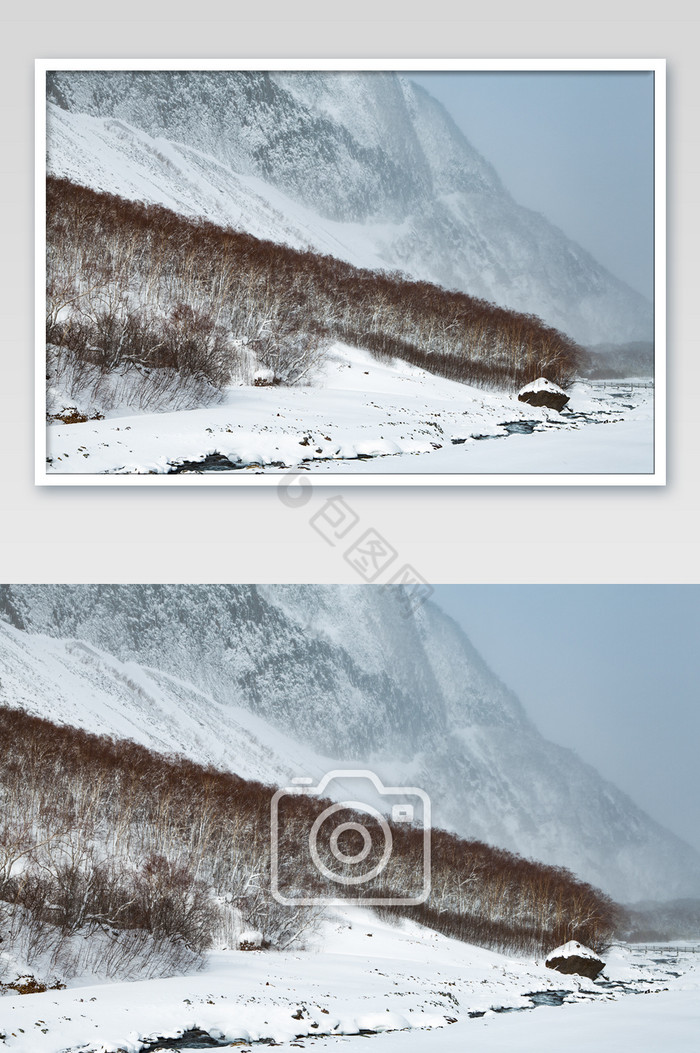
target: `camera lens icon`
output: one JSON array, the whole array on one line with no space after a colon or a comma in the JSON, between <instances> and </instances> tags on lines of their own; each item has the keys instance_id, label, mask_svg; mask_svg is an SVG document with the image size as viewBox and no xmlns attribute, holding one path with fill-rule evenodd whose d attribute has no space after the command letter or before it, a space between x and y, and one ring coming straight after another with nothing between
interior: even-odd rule
<instances>
[{"instance_id":1,"label":"camera lens icon","mask_svg":"<svg viewBox=\"0 0 700 1053\"><path fill-rule=\"evenodd\" d=\"M390 828L384 816L376 809L357 801L349 801L328 806L315 820L309 834L309 848L312 859L318 871L331 880L344 885L359 885L371 881L383 871L391 856L393 840ZM322 827L331 817L339 812L348 810L369 814L374 818L383 835L384 845L380 859L373 867L356 874L335 871L328 867L321 857L318 846L318 838ZM356 822L346 822L338 824L330 835L328 844L331 853L338 862L346 866L363 863L367 859L373 847L372 836L363 824ZM338 843L341 836L352 831L359 834L363 842L362 848L357 853L346 853L341 850Z\"/></svg>"},{"instance_id":2,"label":"camera lens icon","mask_svg":"<svg viewBox=\"0 0 700 1053\"><path fill-rule=\"evenodd\" d=\"M368 770L339 770L329 772L314 786L311 777L294 778L293 785L275 791L270 803L270 892L275 901L288 906L315 905L416 905L426 902L430 893L431 833L431 808L429 796L421 789L409 786L385 786L376 774Z\"/></svg>"}]
</instances>

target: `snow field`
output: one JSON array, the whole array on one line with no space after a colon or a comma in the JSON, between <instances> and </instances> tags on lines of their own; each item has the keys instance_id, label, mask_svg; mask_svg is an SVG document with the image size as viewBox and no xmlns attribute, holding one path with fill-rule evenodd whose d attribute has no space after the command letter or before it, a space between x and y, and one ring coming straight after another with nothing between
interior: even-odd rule
<instances>
[{"instance_id":1,"label":"snow field","mask_svg":"<svg viewBox=\"0 0 700 1053\"><path fill-rule=\"evenodd\" d=\"M114 417L77 424L50 424L47 433L47 469L50 474L166 474L179 465L218 454L232 462L242 473L278 472L303 464L311 471L409 473L649 472L653 470L653 391L637 388L630 398L616 399L612 390L576 385L566 414L518 402L516 394L487 391L435 376L401 361L381 362L363 350L335 343L313 387L232 387L221 405L193 410ZM535 434L510 435L507 423L535 427ZM52 393L53 405L61 403L60 391ZM490 437L505 441L483 442Z\"/></svg>"},{"instance_id":2,"label":"snow field","mask_svg":"<svg viewBox=\"0 0 700 1053\"><path fill-rule=\"evenodd\" d=\"M63 1053L85 1051L138 1053L152 1037L178 1038L186 1029L201 1028L218 1038L243 1045L271 1039L286 1048L300 1036L318 1039L313 1049L366 1049L366 1038L341 1038L372 1030L378 1053L410 1053L428 1048L452 1053L472 1046L481 1050L550 1050L562 1043L569 1049L623 1050L633 1028L635 1048L657 1053L663 1049L691 1050L693 1030L700 1021L699 977L694 954L686 955L678 978L633 950L622 948L614 954L607 974L634 978L643 996L598 990L583 977L563 976L545 968L542 962L511 958L455 941L409 922L391 926L367 912L346 910L333 917L306 951L286 954L229 951L213 954L206 969L194 976L82 987L0 999L0 1047L19 1053ZM534 1012L495 1014L500 1007L529 1008L529 992L569 991L564 1006L537 1008ZM675 1041L654 1045L663 1034L674 1036Z\"/></svg>"}]
</instances>

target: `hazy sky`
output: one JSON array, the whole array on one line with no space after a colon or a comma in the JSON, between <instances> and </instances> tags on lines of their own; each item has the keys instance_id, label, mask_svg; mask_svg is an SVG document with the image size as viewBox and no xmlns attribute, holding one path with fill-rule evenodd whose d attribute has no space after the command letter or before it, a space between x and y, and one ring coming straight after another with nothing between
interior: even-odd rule
<instances>
[{"instance_id":1,"label":"hazy sky","mask_svg":"<svg viewBox=\"0 0 700 1053\"><path fill-rule=\"evenodd\" d=\"M651 299L653 288L653 73L640 72L539 72L456 72L409 75L443 103L472 144L493 164L506 187L519 203L540 212L588 250L614 274Z\"/></svg>"},{"instance_id":2,"label":"hazy sky","mask_svg":"<svg viewBox=\"0 0 700 1053\"><path fill-rule=\"evenodd\" d=\"M529 716L545 737L572 749L664 825L700 849L700 586L548 586L471 585L467 586L436 586L435 601L458 622L495 673L516 692Z\"/></svg>"}]
</instances>

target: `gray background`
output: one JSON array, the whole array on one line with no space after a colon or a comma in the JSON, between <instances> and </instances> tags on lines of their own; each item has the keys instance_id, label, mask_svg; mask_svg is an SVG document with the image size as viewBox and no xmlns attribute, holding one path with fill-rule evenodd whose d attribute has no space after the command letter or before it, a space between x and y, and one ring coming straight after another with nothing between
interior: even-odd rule
<instances>
[{"instance_id":1,"label":"gray background","mask_svg":"<svg viewBox=\"0 0 700 1053\"><path fill-rule=\"evenodd\" d=\"M647 71L541 71L441 72L412 74L412 79L441 101L472 144L494 166L505 187L520 205L541 213L591 253L606 268L652 301L654 290L654 74Z\"/></svg>"},{"instance_id":2,"label":"gray background","mask_svg":"<svg viewBox=\"0 0 700 1053\"><path fill-rule=\"evenodd\" d=\"M33 20L5 19L1 34L2 192L0 439L3 448L0 581L358 581L355 571L309 527L308 520L326 498L318 488L302 509L282 505L275 488L35 488L33 484L33 58L38 57L354 56L421 57L667 57L669 64L669 485L665 488L434 488L418 492L412 488L354 487L345 491L364 528L376 527L425 578L445 582L682 582L698 580L698 328L698 213L699 179L697 21L685 18L686 4L606 1L568 7L556 2L497 2L470 10L460 3L359 2L335 7L321 2L296 4L152 3L141 0L109 8L118 18L102 15L94 3L35 4Z\"/></svg>"},{"instance_id":3,"label":"gray background","mask_svg":"<svg viewBox=\"0 0 700 1053\"><path fill-rule=\"evenodd\" d=\"M700 850L700 767L697 760L700 725L698 699L700 679L700 590L697 586L641 585L564 586L556 585L448 585L436 587L435 602L458 621L487 662L518 695L530 717L545 737L573 750L642 806L650 815Z\"/></svg>"}]
</instances>

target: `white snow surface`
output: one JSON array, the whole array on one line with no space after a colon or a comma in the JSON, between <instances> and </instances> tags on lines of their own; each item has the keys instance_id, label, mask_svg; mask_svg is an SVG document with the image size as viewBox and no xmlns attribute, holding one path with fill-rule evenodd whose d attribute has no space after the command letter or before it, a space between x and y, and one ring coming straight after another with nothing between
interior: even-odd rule
<instances>
[{"instance_id":1,"label":"white snow surface","mask_svg":"<svg viewBox=\"0 0 700 1053\"><path fill-rule=\"evenodd\" d=\"M547 957L547 961L557 958L580 957L580 958L599 959L599 955L587 947L573 940L553 950Z\"/></svg>"},{"instance_id":2,"label":"white snow surface","mask_svg":"<svg viewBox=\"0 0 700 1053\"><path fill-rule=\"evenodd\" d=\"M543 377L541 377L522 388L518 394L523 394L531 392L536 393L540 391L546 391L561 394L566 394L561 387Z\"/></svg>"},{"instance_id":3,"label":"white snow surface","mask_svg":"<svg viewBox=\"0 0 700 1053\"><path fill-rule=\"evenodd\" d=\"M333 915L304 951L289 953L224 951L212 954L205 969L195 975L126 983L84 986L78 981L68 989L33 995L0 997L0 1048L19 1053L138 1053L149 1040L178 1037L195 1026L246 1051L262 1040L278 1042L283 1050L298 1048L314 1038L313 1049L366 1051L368 1039L359 1032L374 1032L371 1042L378 1053L418 1053L427 1047L453 1053L470 1048L485 1050L597 1049L619 1053L631 1039L642 1053L695 1049L700 1013L698 955L690 945L677 955L664 949L648 956L639 948L617 948L606 974L611 981L624 980L628 987L600 988L585 978L555 975L540 961L511 958L456 941L406 920L391 925L366 911L345 910ZM564 1005L533 1009L532 993L563 992ZM533 1011L497 1014L502 1007Z\"/></svg>"},{"instance_id":4,"label":"white snow surface","mask_svg":"<svg viewBox=\"0 0 700 1053\"><path fill-rule=\"evenodd\" d=\"M469 386L432 374L400 360L380 361L364 350L334 343L312 387L231 387L220 405L190 410L111 416L78 424L49 423L47 435L47 469L50 474L166 474L177 466L219 453L243 473L279 472L302 464L313 472L452 474L552 473L647 474L653 472L653 390L649 388L607 388L579 383L572 388L570 402L565 413L519 403L516 395ZM100 409L55 391L50 394L53 411L72 405L88 414ZM508 425L534 427L535 435L510 435Z\"/></svg>"}]
</instances>

